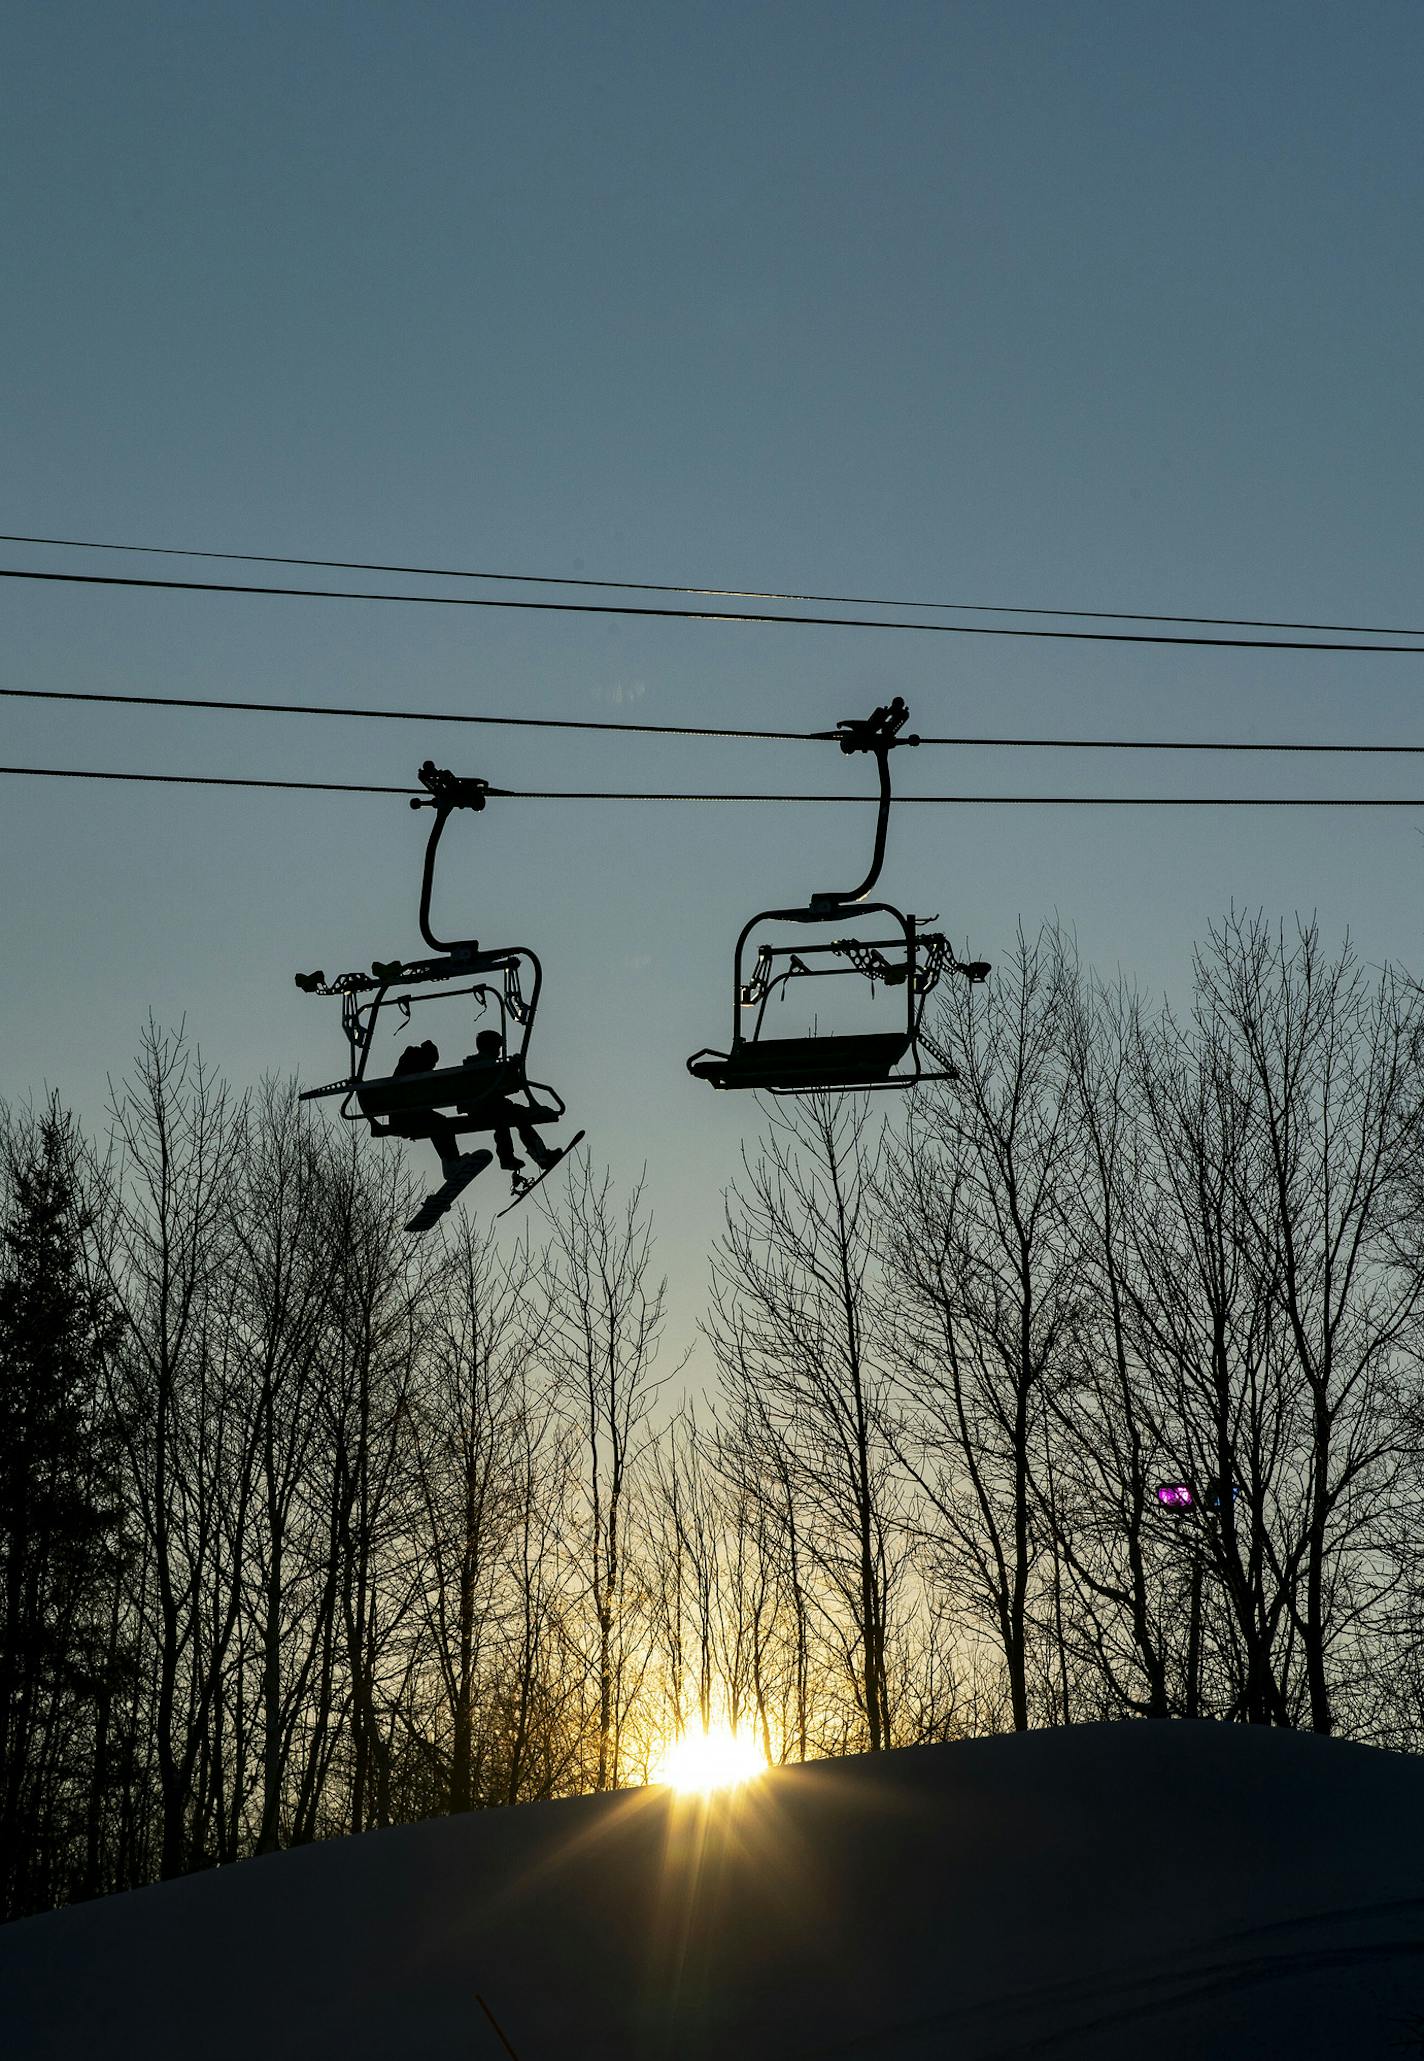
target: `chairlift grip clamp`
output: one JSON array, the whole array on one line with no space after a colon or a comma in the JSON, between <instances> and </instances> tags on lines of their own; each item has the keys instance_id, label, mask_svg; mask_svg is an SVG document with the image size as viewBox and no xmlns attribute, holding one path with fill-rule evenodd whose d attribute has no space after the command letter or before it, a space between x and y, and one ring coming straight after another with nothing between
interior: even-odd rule
<instances>
[{"instance_id":1,"label":"chairlift grip clamp","mask_svg":"<svg viewBox=\"0 0 1424 2061\"><path fill-rule=\"evenodd\" d=\"M458 776L427 759L419 769L418 777L428 791L426 796L412 796L409 805L413 810L431 806L443 815L453 809L466 808L483 811L491 783L480 777Z\"/></svg>"},{"instance_id":2,"label":"chairlift grip clamp","mask_svg":"<svg viewBox=\"0 0 1424 2061\"><path fill-rule=\"evenodd\" d=\"M839 720L834 734L844 755L865 751L879 755L898 745L918 746L921 740L917 734L901 736L900 732L909 718L908 707L902 696L895 696L889 704L876 708L869 717Z\"/></svg>"}]
</instances>

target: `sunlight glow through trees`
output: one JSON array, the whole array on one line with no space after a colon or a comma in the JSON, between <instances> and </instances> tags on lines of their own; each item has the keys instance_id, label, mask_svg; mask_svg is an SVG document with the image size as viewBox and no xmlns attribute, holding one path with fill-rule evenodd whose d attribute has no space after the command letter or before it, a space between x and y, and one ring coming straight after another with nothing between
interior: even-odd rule
<instances>
[{"instance_id":1,"label":"sunlight glow through trees","mask_svg":"<svg viewBox=\"0 0 1424 2061\"><path fill-rule=\"evenodd\" d=\"M749 1736L739 1737L728 1724L717 1722L705 1730L687 1730L667 1748L651 1775L652 1783L669 1786L680 1793L707 1795L718 1789L734 1786L755 1778L768 1770L765 1755Z\"/></svg>"}]
</instances>

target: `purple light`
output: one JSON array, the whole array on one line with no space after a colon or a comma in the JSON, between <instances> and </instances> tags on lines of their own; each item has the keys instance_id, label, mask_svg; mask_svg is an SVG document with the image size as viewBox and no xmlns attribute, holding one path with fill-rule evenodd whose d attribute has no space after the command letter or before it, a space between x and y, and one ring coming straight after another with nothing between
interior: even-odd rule
<instances>
[{"instance_id":1,"label":"purple light","mask_svg":"<svg viewBox=\"0 0 1424 2061\"><path fill-rule=\"evenodd\" d=\"M1188 1510L1195 1507L1195 1498L1189 1485L1184 1483L1160 1484L1155 1491L1156 1499L1159 1505L1170 1510Z\"/></svg>"}]
</instances>

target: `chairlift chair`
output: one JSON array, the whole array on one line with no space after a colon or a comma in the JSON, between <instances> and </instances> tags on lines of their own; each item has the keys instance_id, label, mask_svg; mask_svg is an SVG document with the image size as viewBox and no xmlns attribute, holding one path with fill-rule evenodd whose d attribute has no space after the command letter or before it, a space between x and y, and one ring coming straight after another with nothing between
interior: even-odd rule
<instances>
[{"instance_id":1,"label":"chairlift chair","mask_svg":"<svg viewBox=\"0 0 1424 2061\"><path fill-rule=\"evenodd\" d=\"M887 902L866 902L883 869L891 801L889 752L898 745L917 746L918 736L901 736L909 711L902 697L864 718L842 720L833 734L845 755L866 751L875 757L879 778L879 803L872 861L866 877L852 890L814 893L807 905L759 912L743 926L734 951L732 1041L726 1052L705 1048L687 1059L689 1073L720 1090L757 1089L782 1097L826 1091L906 1089L922 1082L957 1078L953 1065L922 1026L925 1002L946 969L978 983L991 971L987 963L958 961L947 938ZM892 1030L775 1037L767 1028L767 1006L794 982L854 975L904 992L904 1016ZM763 923L822 927L845 922L847 915L885 917L888 935L865 938L843 935L816 942L762 944L748 976L744 967L749 937Z\"/></svg>"},{"instance_id":2,"label":"chairlift chair","mask_svg":"<svg viewBox=\"0 0 1424 2061\"><path fill-rule=\"evenodd\" d=\"M367 1122L373 1135L435 1142L446 1178L443 1188L434 1191L408 1229L427 1229L494 1156L487 1151L461 1157L451 1149L457 1136L553 1125L566 1114L564 1102L550 1085L530 1081L526 1063L543 983L538 955L525 946L485 949L474 939L445 940L432 933L430 914L436 856L446 820L455 809L484 810L489 782L458 777L426 761L418 774L428 796L412 798L411 806L436 811L425 851L419 917L420 931L433 957L372 962L371 973L351 972L328 981L323 972L296 975L296 985L307 993L340 997L349 1061L346 1077L302 1093L304 1101L340 1096L342 1118ZM385 1010L395 1009L403 1027L426 1002L470 997L474 1014L491 1017L480 1038L493 1048L487 1031L495 1030L498 1048L468 1054L455 1064L440 1065L433 1046L408 1047L392 1073L371 1075L368 1070L377 1026ZM516 1201L537 1182L516 1180Z\"/></svg>"}]
</instances>

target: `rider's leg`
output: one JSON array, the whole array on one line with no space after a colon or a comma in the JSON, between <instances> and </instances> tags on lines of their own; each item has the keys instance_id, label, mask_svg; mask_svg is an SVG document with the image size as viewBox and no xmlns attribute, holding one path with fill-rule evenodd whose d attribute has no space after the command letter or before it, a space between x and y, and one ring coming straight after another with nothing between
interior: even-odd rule
<instances>
[{"instance_id":1,"label":"rider's leg","mask_svg":"<svg viewBox=\"0 0 1424 2061\"><path fill-rule=\"evenodd\" d=\"M545 1144L532 1124L526 1123L518 1125L518 1135L523 1148L541 1169L549 1167L556 1161L558 1154Z\"/></svg>"},{"instance_id":2,"label":"rider's leg","mask_svg":"<svg viewBox=\"0 0 1424 2061\"><path fill-rule=\"evenodd\" d=\"M447 1177L462 1156L457 1133L453 1123L444 1118L432 1115L428 1120L429 1126L428 1134L434 1144Z\"/></svg>"},{"instance_id":3,"label":"rider's leg","mask_svg":"<svg viewBox=\"0 0 1424 2061\"><path fill-rule=\"evenodd\" d=\"M510 1127L503 1126L494 1128L493 1136L496 1154L500 1167L506 1171L516 1173L522 1170L522 1163L514 1153ZM525 1127L521 1127L520 1135L523 1141Z\"/></svg>"}]
</instances>

